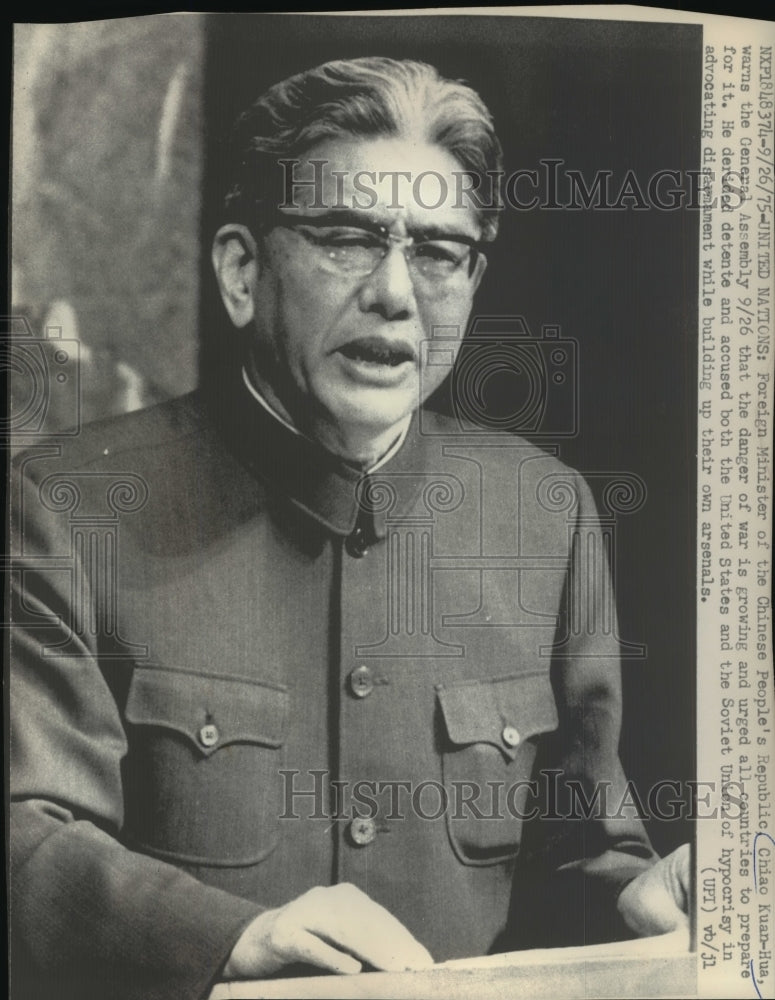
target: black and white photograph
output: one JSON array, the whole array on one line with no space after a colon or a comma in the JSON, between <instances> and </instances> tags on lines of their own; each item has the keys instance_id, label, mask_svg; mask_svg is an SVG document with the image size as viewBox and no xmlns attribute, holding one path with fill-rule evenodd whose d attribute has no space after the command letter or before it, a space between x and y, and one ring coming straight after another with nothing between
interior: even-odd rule
<instances>
[{"instance_id":1,"label":"black and white photograph","mask_svg":"<svg viewBox=\"0 0 775 1000\"><path fill-rule=\"evenodd\" d=\"M10 994L13 999L220 1000L254 997L492 997L701 996L714 965L733 976L732 996L764 997L770 985L772 680L768 501L772 397L769 299L772 198L772 96L766 45L716 45L698 17L629 8L621 18L443 10L328 14L172 14L14 26L11 288L2 346L9 385L8 701ZM703 732L721 754L718 767L697 756ZM722 838L707 861L703 835Z\"/></svg>"}]
</instances>

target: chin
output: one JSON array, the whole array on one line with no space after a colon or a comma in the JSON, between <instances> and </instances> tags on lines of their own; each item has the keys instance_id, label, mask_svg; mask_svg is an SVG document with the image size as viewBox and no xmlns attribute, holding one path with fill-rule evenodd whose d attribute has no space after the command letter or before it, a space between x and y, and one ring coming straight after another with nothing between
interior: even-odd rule
<instances>
[{"instance_id":1,"label":"chin","mask_svg":"<svg viewBox=\"0 0 775 1000\"><path fill-rule=\"evenodd\" d=\"M337 426L345 431L350 430L353 434L377 437L388 432L394 427L405 420L414 411L415 405L397 408L361 408L348 410L337 415Z\"/></svg>"},{"instance_id":2,"label":"chin","mask_svg":"<svg viewBox=\"0 0 775 1000\"><path fill-rule=\"evenodd\" d=\"M359 433L369 432L378 435L386 432L395 425L408 417L420 405L416 394L405 393L397 397L395 393L389 393L382 391L363 391L348 396L348 398L335 400L328 410L334 423L341 428L350 428Z\"/></svg>"}]
</instances>

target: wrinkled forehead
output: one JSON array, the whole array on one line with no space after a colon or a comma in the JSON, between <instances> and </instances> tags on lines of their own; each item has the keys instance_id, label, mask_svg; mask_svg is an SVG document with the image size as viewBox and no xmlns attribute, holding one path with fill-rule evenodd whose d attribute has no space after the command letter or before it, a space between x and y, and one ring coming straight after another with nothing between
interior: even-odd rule
<instances>
[{"instance_id":1,"label":"wrinkled forehead","mask_svg":"<svg viewBox=\"0 0 775 1000\"><path fill-rule=\"evenodd\" d=\"M340 213L350 221L362 217L397 232L419 229L461 234L477 239L481 234L479 217L467 192L471 190L471 175L449 151L438 145L416 137L338 137L325 140L297 158L283 160L284 201L280 209L316 216Z\"/></svg>"}]
</instances>

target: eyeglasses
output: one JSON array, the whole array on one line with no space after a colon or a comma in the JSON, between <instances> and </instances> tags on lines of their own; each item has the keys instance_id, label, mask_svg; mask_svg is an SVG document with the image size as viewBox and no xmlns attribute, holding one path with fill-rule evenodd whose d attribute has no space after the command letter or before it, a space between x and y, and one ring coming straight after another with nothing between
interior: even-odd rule
<instances>
[{"instance_id":1,"label":"eyeglasses","mask_svg":"<svg viewBox=\"0 0 775 1000\"><path fill-rule=\"evenodd\" d=\"M288 229L305 240L311 249L316 262L323 270L355 277L369 276L386 257L392 246L400 247L403 251L412 280L432 287L442 286L460 280L466 281L473 276L478 258L481 253L479 241L462 235L447 238L405 237L394 235L381 225L369 229L351 226L332 225L330 219L318 221L313 217L302 217L278 213L272 220L272 225Z\"/></svg>"}]
</instances>

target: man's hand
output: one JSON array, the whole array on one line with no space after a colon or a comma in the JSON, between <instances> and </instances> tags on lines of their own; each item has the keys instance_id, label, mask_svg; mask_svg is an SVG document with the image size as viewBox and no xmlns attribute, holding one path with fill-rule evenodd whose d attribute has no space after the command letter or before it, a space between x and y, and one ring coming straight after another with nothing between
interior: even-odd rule
<instances>
[{"instance_id":1,"label":"man's hand","mask_svg":"<svg viewBox=\"0 0 775 1000\"><path fill-rule=\"evenodd\" d=\"M264 912L252 921L235 945L224 969L225 978L259 978L269 976L286 966L299 962L310 964L335 973L358 973L365 962L377 969L392 971L427 968L434 962L427 951L396 918L353 885L340 884L329 887L316 887L282 907Z\"/></svg>"},{"instance_id":2,"label":"man's hand","mask_svg":"<svg viewBox=\"0 0 775 1000\"><path fill-rule=\"evenodd\" d=\"M640 936L658 935L688 927L688 899L690 888L690 846L685 844L641 874L628 884L619 896L618 905L619 911L629 927Z\"/></svg>"}]
</instances>

